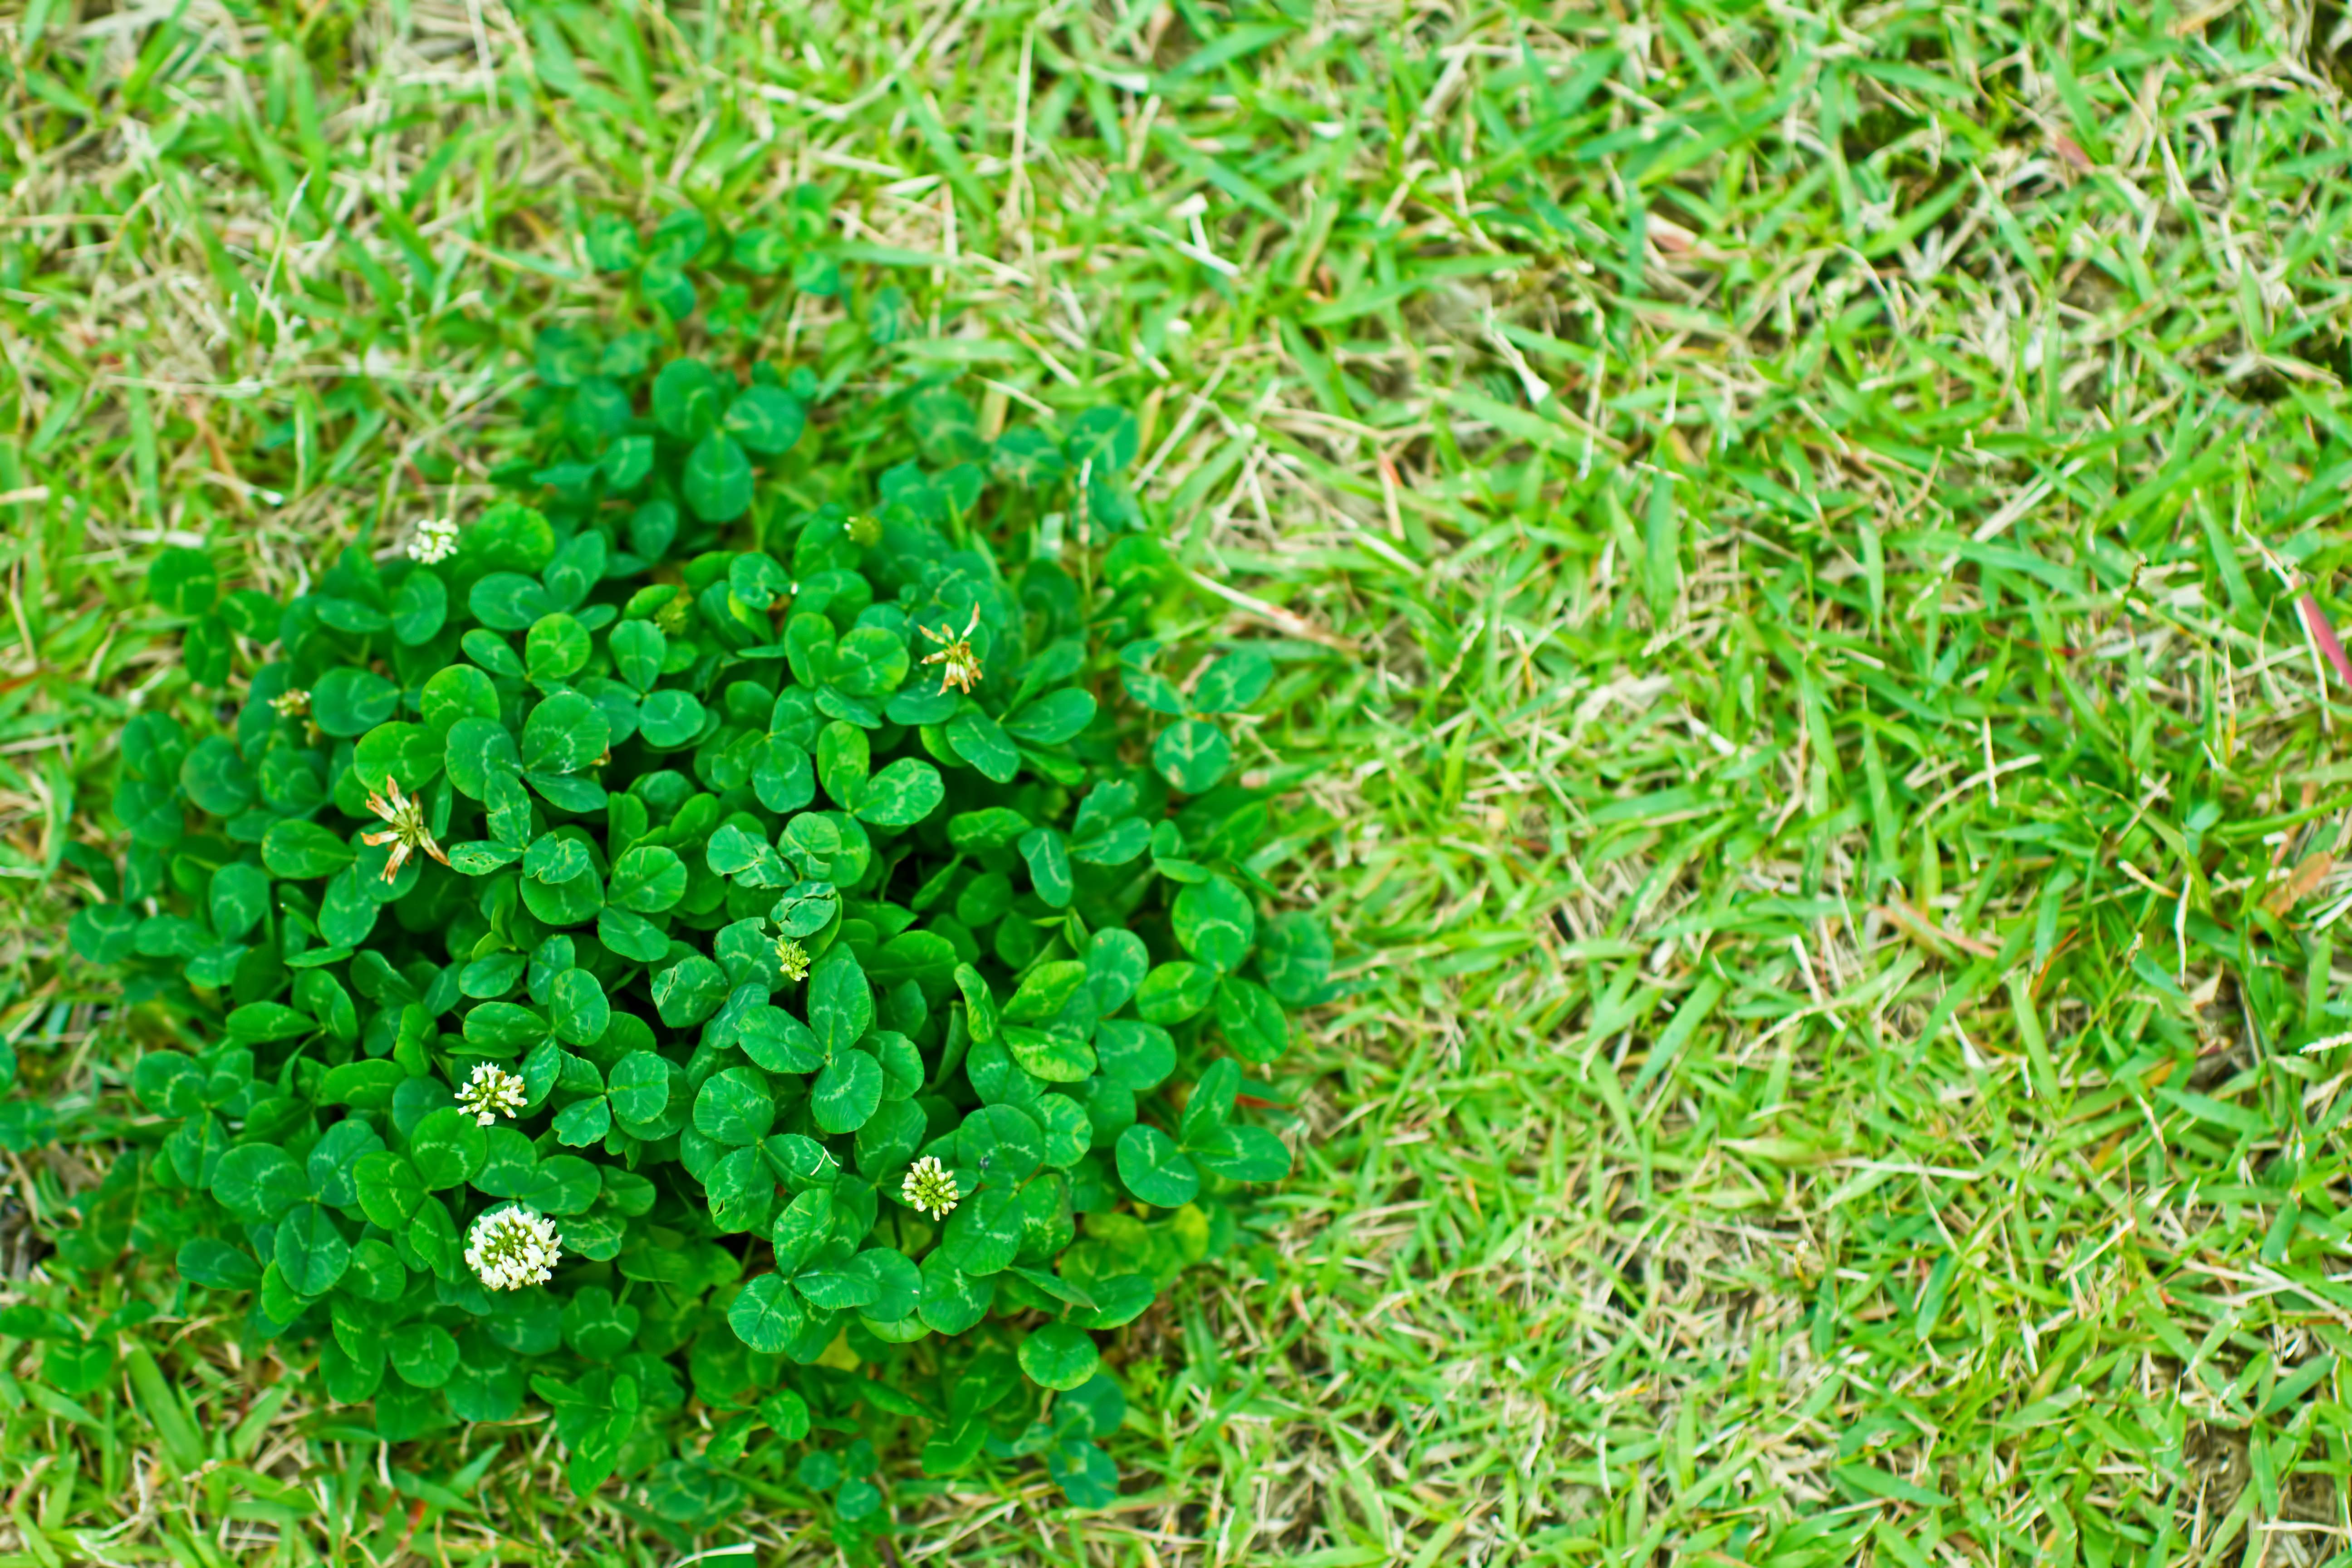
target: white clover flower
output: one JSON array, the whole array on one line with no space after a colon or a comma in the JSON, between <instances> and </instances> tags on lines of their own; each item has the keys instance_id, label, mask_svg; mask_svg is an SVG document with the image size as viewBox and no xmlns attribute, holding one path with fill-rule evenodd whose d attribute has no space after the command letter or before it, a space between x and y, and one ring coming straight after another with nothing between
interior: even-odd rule
<instances>
[{"instance_id":1,"label":"white clover flower","mask_svg":"<svg viewBox=\"0 0 2352 1568\"><path fill-rule=\"evenodd\" d=\"M416 523L405 550L411 559L422 564L436 564L455 553L457 548L458 526L453 519L427 519Z\"/></svg>"},{"instance_id":2,"label":"white clover flower","mask_svg":"<svg viewBox=\"0 0 2352 1568\"><path fill-rule=\"evenodd\" d=\"M902 1183L901 1196L905 1203L927 1214L935 1221L942 1219L957 1206L961 1195L953 1174L935 1157L926 1156L917 1161L908 1171Z\"/></svg>"},{"instance_id":3,"label":"white clover flower","mask_svg":"<svg viewBox=\"0 0 2352 1568\"><path fill-rule=\"evenodd\" d=\"M553 1221L524 1205L510 1204L483 1214L470 1228L465 1259L484 1285L492 1289L511 1289L547 1282L562 1255L561 1239Z\"/></svg>"},{"instance_id":4,"label":"white clover flower","mask_svg":"<svg viewBox=\"0 0 2352 1568\"><path fill-rule=\"evenodd\" d=\"M515 1117L524 1106L528 1091L523 1079L487 1061L477 1065L468 1082L457 1094L459 1108L475 1114L479 1126L494 1125L499 1114Z\"/></svg>"}]
</instances>

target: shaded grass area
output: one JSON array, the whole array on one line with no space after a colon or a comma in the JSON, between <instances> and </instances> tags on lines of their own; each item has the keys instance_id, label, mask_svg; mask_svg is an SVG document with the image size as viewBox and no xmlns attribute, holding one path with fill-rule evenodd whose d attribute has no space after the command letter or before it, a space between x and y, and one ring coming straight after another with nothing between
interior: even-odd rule
<instances>
[{"instance_id":1,"label":"shaded grass area","mask_svg":"<svg viewBox=\"0 0 2352 1568\"><path fill-rule=\"evenodd\" d=\"M2322 1563L2347 1552L2346 1024L2332 946L2352 881L2344 708L2297 592L2338 622L2347 461L2343 15L2335 9L1320 6L306 5L114 10L37 1L9 13L0 184L0 1029L21 1060L12 1146L56 1115L69 1142L7 1155L30 1231L59 1240L129 1116L125 1028L62 950L62 918L89 889L73 847L106 844L113 733L135 706L196 708L140 574L168 541L283 591L324 551L480 500L534 331L608 304L571 237L585 210L758 219L809 181L830 187L847 293L769 324L779 358L833 356L877 384L954 372L982 400L1139 410L1147 510L1202 584L1199 610L1273 642L1288 704L1244 745L1319 764L1291 806L1295 893L1344 932L1357 986L1289 1059L1303 1162L1241 1248L1114 1352L1133 1413L1113 1447L1131 1495L1101 1516L1061 1514L1039 1477L897 1486L902 1560L990 1563ZM279 1365L142 1262L79 1300L36 1279L12 1287L94 1326L126 1301L152 1303L90 1388L23 1342L0 1344L0 1559L54 1561L674 1561L688 1549L626 1499L571 1500L542 1428L487 1428L394 1452L338 1440ZM782 1501L699 1543L824 1562L817 1527ZM897 286L908 330L876 347L874 302Z\"/></svg>"}]
</instances>

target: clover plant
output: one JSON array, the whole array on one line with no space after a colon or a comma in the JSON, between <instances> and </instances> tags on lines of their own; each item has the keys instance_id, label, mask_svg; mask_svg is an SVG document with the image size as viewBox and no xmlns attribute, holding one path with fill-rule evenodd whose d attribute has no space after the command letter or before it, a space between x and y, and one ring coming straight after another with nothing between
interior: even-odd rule
<instances>
[{"instance_id":1,"label":"clover plant","mask_svg":"<svg viewBox=\"0 0 2352 1568\"><path fill-rule=\"evenodd\" d=\"M983 437L971 405L936 385L851 398L749 353L664 353L695 300L689 268L722 263L720 299L749 321L779 283L844 286L809 236L719 237L690 213L653 236L599 223L586 249L632 285L614 331L546 333L501 481L520 491L471 518L411 528L401 550L346 549L289 602L223 588L209 553L168 550L152 568L152 596L188 622L190 677L233 700L138 713L123 730L114 807L130 843L110 897L74 918L71 942L177 1034L131 1076L151 1121L96 1202L116 1242L166 1255L212 1312L228 1303L363 1429L390 1441L546 1409L578 1489L623 1476L667 1518L707 1520L743 1494L824 1500L850 1539L881 1525L887 1477L1039 1457L1075 1502L1107 1502L1118 1479L1097 1439L1122 1418L1105 1341L1232 1235L1231 1195L1290 1170L1291 1150L1251 1117L1297 1008L1326 994L1330 950L1310 915L1267 912L1268 793L1238 780L1221 715L1262 700L1275 664L1251 645L1176 658L1150 639L1172 581L1118 476L1135 454L1135 422L1118 410Z\"/></svg>"}]
</instances>

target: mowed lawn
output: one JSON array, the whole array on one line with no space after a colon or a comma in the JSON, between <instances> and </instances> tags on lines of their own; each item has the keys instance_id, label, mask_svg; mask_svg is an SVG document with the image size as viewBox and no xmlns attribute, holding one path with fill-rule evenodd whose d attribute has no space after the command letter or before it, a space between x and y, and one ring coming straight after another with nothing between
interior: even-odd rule
<instances>
[{"instance_id":1,"label":"mowed lawn","mask_svg":"<svg viewBox=\"0 0 2352 1568\"><path fill-rule=\"evenodd\" d=\"M576 240L590 212L753 224L819 184L845 291L786 301L766 329L777 362L846 368L852 389L950 377L980 405L1136 411L1147 513L1199 586L1174 626L1264 638L1283 673L1244 752L1286 784L1285 888L1340 933L1348 987L1286 1063L1300 1160L1236 1250L1118 1339L1120 1504L1073 1514L1040 1472L892 1485L898 1562L965 1564L2299 1563L2352 1560L2352 1225L2344 1138L2352 1040L2332 949L2352 894L2351 593L2347 14L2340 5L1380 4L1343 0L595 5L516 0L14 0L0 27L0 1037L14 1047L0 1263L67 1247L4 1298L57 1307L117 1347L113 1373L68 1395L44 1345L0 1340L0 1564L468 1562L659 1564L750 1542L762 1563L832 1562L820 1525L779 1500L689 1541L621 1491L574 1500L544 1426L480 1427L389 1452L361 1441L153 1258L83 1258L71 1206L137 1128L130 1027L61 937L110 844L116 732L139 707L205 718L142 574L162 544L209 545L227 574L284 594L331 550L488 497L538 330L615 308ZM895 287L905 329L877 343L874 301Z\"/></svg>"}]
</instances>

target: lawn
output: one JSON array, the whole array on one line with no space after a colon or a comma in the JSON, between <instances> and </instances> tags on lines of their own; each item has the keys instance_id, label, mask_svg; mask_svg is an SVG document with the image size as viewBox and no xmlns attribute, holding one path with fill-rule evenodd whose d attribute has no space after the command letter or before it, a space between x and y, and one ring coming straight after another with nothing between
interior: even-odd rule
<instances>
[{"instance_id":1,"label":"lawn","mask_svg":"<svg viewBox=\"0 0 2352 1568\"><path fill-rule=\"evenodd\" d=\"M982 409L1135 410L1145 511L1198 584L1193 626L1261 637L1284 671L1245 762L1302 768L1282 821L1288 896L1332 923L1348 985L1285 1061L1300 1160L1239 1247L1116 1342L1127 1495L1101 1513L1065 1510L1042 1474L894 1487L902 1563L2303 1563L2352 1561L2350 1006L2333 994L2335 922L2352 904L2348 559L2347 15L2339 5L1989 5L1163 4L714 5L17 0L0 9L0 1018L19 1093L1 1120L9 1275L58 1239L132 1121L126 1031L60 934L111 843L116 733L140 707L198 708L144 570L162 545L209 547L226 574L284 593L336 548L481 501L535 333L606 299L576 239L590 212L754 222L822 184L845 289L772 325L779 362L855 349L869 382L954 374ZM615 1495L574 1500L543 1428L482 1428L397 1450L350 1440L259 1351L138 1258L89 1297L12 1277L9 1294L120 1325L116 1372L79 1398L50 1385L41 1346L0 1339L0 1563L644 1563L751 1544L762 1563L833 1561L817 1524L778 1504L690 1542ZM898 341L858 348L876 298L898 289Z\"/></svg>"}]
</instances>

